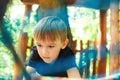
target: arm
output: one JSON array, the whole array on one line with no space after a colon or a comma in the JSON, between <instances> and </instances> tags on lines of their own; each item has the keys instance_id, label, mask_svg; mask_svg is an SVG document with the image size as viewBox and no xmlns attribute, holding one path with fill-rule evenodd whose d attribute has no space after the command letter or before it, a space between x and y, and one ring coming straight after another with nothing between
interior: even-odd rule
<instances>
[{"instance_id":1,"label":"arm","mask_svg":"<svg viewBox=\"0 0 120 80\"><path fill-rule=\"evenodd\" d=\"M40 73L39 75L36 70L33 68L29 66L26 66L26 69L27 71L30 75L33 80L35 80L33 79L39 80L41 76L40 77Z\"/></svg>"},{"instance_id":2,"label":"arm","mask_svg":"<svg viewBox=\"0 0 120 80\"><path fill-rule=\"evenodd\" d=\"M76 67L74 67L69 69L68 68L67 73L69 78L81 78L79 71Z\"/></svg>"}]
</instances>

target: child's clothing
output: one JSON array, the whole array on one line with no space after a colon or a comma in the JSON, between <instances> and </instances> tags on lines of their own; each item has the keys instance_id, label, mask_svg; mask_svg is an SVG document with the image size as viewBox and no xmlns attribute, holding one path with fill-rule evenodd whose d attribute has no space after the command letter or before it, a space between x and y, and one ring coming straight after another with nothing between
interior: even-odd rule
<instances>
[{"instance_id":1,"label":"child's clothing","mask_svg":"<svg viewBox=\"0 0 120 80\"><path fill-rule=\"evenodd\" d=\"M41 59L39 55L36 47L33 47L31 55L28 61L27 62L27 66L33 67L40 75L46 76L50 76L63 77L67 77L67 72L66 71L71 68L76 67L77 67L76 64L75 60L75 56L72 50L68 47L64 48L66 49L61 49L61 50L57 59L54 63L50 64L46 63ZM54 56L54 53L53 54Z\"/></svg>"}]
</instances>

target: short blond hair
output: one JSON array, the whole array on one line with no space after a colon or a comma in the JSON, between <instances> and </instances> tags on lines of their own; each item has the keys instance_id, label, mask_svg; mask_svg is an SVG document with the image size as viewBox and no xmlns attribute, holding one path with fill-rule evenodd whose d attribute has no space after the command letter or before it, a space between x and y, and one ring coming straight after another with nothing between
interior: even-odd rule
<instances>
[{"instance_id":1,"label":"short blond hair","mask_svg":"<svg viewBox=\"0 0 120 80\"><path fill-rule=\"evenodd\" d=\"M45 39L49 40L54 41L57 39L61 39L61 41L65 41L67 37L67 27L65 23L63 22L64 21L59 18L55 16L48 16L43 18L38 22L38 23L35 28L34 31L33 36L34 34L34 39L37 40L47 40Z\"/></svg>"}]
</instances>

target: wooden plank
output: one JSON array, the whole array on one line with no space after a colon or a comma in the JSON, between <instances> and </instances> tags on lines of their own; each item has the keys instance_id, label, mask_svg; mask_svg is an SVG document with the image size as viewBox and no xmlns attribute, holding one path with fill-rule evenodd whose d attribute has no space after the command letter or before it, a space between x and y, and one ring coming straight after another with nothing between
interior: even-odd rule
<instances>
[{"instance_id":1,"label":"wooden plank","mask_svg":"<svg viewBox=\"0 0 120 80\"><path fill-rule=\"evenodd\" d=\"M99 61L102 57L102 56L105 57L106 55L107 54L105 53L101 53L102 47L103 49L106 48L106 20L107 10L100 10L100 26L98 32L99 30L98 37L98 47L99 45L98 50L98 59ZM103 56L104 54L105 54L105 56Z\"/></svg>"},{"instance_id":2,"label":"wooden plank","mask_svg":"<svg viewBox=\"0 0 120 80\"><path fill-rule=\"evenodd\" d=\"M25 5L25 13L24 14L27 18L28 16L28 20L30 18L30 14L32 10L32 5Z\"/></svg>"},{"instance_id":3,"label":"wooden plank","mask_svg":"<svg viewBox=\"0 0 120 80\"><path fill-rule=\"evenodd\" d=\"M118 64L119 60L118 52L119 50L119 46L118 41L119 43L119 39L118 35L119 37L118 33L119 27L118 20L119 16L117 15L119 15L118 11L119 9L119 5L118 7L119 0L111 0L110 3L110 11L111 9L110 21L111 25L110 23L110 34L111 38L110 49L110 73L111 73L118 69L119 63Z\"/></svg>"},{"instance_id":4,"label":"wooden plank","mask_svg":"<svg viewBox=\"0 0 120 80\"><path fill-rule=\"evenodd\" d=\"M83 42L84 41L80 40L80 51L83 51Z\"/></svg>"},{"instance_id":5,"label":"wooden plank","mask_svg":"<svg viewBox=\"0 0 120 80\"><path fill-rule=\"evenodd\" d=\"M120 0L119 2L119 46L118 44L120 50ZM120 64L120 53L119 55L119 63L117 63ZM120 69L120 65L119 65L119 69Z\"/></svg>"},{"instance_id":6,"label":"wooden plank","mask_svg":"<svg viewBox=\"0 0 120 80\"><path fill-rule=\"evenodd\" d=\"M106 58L107 54L105 53L107 53L106 48L106 20L107 10L100 10L100 21L99 34L99 38L98 47L99 45L98 50L98 62L94 62L96 63L96 66L93 73L95 73L95 75L101 74L105 74L106 72ZM96 69L96 70L95 71L95 69Z\"/></svg>"},{"instance_id":7,"label":"wooden plank","mask_svg":"<svg viewBox=\"0 0 120 80\"><path fill-rule=\"evenodd\" d=\"M74 3L75 3L76 0L46 0L48 1L44 0L20 0L25 4L30 4L28 5L36 4L40 5L40 6L48 8L57 7L64 5L70 5Z\"/></svg>"},{"instance_id":8,"label":"wooden plank","mask_svg":"<svg viewBox=\"0 0 120 80\"><path fill-rule=\"evenodd\" d=\"M27 49L28 45L27 47L28 41L28 37L27 33L23 32L25 33L21 33L19 39L18 44L18 48L20 54L21 52L24 62L26 58L26 53Z\"/></svg>"},{"instance_id":9,"label":"wooden plank","mask_svg":"<svg viewBox=\"0 0 120 80\"><path fill-rule=\"evenodd\" d=\"M28 4L39 4L39 1L37 0L21 0L23 3Z\"/></svg>"},{"instance_id":10,"label":"wooden plank","mask_svg":"<svg viewBox=\"0 0 120 80\"><path fill-rule=\"evenodd\" d=\"M63 0L65 1L59 0L46 0L48 1L42 0L20 0L24 3L29 4L40 4L40 2L44 3L42 2L46 3L57 2L59 2L70 5L71 4L75 3L77 1L75 0Z\"/></svg>"},{"instance_id":11,"label":"wooden plank","mask_svg":"<svg viewBox=\"0 0 120 80\"><path fill-rule=\"evenodd\" d=\"M28 37L27 33L24 33L20 34L20 35L18 43L18 52L22 55L18 55L22 57L21 60L22 58L25 62L26 57L27 45L28 41ZM21 65L17 62L15 62L14 65L14 72L13 79L15 80L19 80L21 76L22 72L22 70Z\"/></svg>"}]
</instances>

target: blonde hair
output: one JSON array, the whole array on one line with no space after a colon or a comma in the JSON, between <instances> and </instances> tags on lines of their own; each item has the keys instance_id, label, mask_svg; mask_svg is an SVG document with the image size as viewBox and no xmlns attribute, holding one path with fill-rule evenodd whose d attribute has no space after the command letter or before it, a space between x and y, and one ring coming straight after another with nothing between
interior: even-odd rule
<instances>
[{"instance_id":1,"label":"blonde hair","mask_svg":"<svg viewBox=\"0 0 120 80\"><path fill-rule=\"evenodd\" d=\"M61 41L65 41L67 37L67 27L65 23L59 18L55 16L49 16L44 18L43 18L39 21L34 30L34 34L33 32L34 38L36 40L47 40L45 39L49 40L54 41L57 39L61 39Z\"/></svg>"}]
</instances>

